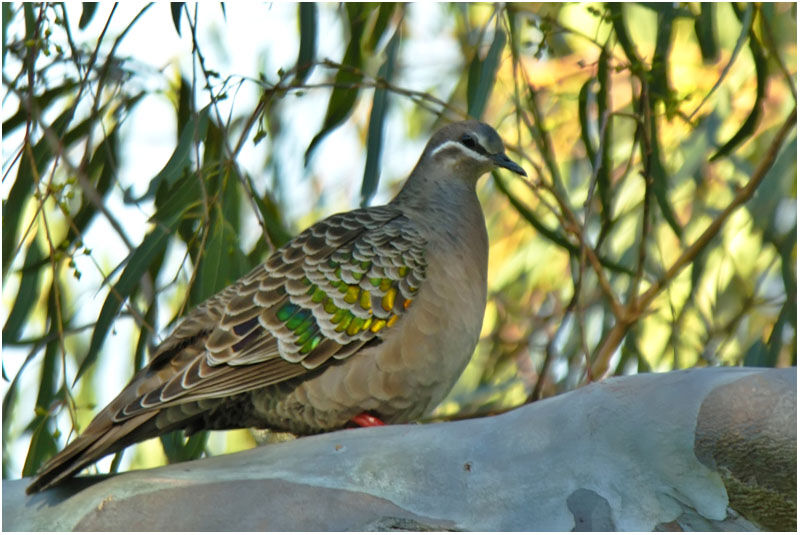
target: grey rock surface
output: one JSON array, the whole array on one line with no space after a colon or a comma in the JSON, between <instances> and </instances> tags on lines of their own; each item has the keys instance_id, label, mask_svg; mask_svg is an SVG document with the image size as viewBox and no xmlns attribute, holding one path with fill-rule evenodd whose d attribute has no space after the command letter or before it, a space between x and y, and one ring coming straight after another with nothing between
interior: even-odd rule
<instances>
[{"instance_id":1,"label":"grey rock surface","mask_svg":"<svg viewBox=\"0 0 800 535\"><path fill-rule=\"evenodd\" d=\"M729 501L728 472L745 473L741 458L720 468L721 448L732 441L714 441L713 435L724 436L731 424L762 410L764 425L746 428L744 440L761 433L757 471L769 465L761 458L796 459L796 369L710 368L612 378L493 417L437 424L392 426L341 431L265 446L238 453L101 478L77 478L67 485L31 496L24 495L25 480L3 481L3 530L183 530L585 530L724 529L749 530L769 525L769 518L738 509ZM776 405L762 403L753 409L752 396L742 394L742 387L783 401ZM785 496L784 486L771 473L762 484ZM786 478L797 478L794 464ZM774 529L792 529L796 526L780 525Z\"/></svg>"}]
</instances>

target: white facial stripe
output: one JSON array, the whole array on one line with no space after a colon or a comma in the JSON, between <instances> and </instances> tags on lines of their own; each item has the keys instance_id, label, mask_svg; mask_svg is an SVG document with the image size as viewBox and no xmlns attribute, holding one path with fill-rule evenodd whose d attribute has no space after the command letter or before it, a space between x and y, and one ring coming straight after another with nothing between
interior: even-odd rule
<instances>
[{"instance_id":1,"label":"white facial stripe","mask_svg":"<svg viewBox=\"0 0 800 535\"><path fill-rule=\"evenodd\" d=\"M470 149L464 145L462 143L450 140L442 144L434 150L431 154L431 156L436 156L440 152L449 148L454 147L458 149L468 156L476 160L481 161L490 161L490 158L484 155Z\"/></svg>"}]
</instances>

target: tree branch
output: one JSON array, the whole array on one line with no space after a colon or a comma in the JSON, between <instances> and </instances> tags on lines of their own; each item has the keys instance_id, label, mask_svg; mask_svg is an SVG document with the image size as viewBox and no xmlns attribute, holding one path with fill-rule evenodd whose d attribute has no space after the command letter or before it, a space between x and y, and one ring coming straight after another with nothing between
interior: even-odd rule
<instances>
[{"instance_id":1,"label":"tree branch","mask_svg":"<svg viewBox=\"0 0 800 535\"><path fill-rule=\"evenodd\" d=\"M223 530L490 530L605 530L796 530L796 369L708 368L613 378L497 416L437 424L388 426L327 433L231 454L113 476L98 482L99 477L78 477L67 485L25 497L25 481L3 481L3 529L8 530Z\"/></svg>"}]
</instances>

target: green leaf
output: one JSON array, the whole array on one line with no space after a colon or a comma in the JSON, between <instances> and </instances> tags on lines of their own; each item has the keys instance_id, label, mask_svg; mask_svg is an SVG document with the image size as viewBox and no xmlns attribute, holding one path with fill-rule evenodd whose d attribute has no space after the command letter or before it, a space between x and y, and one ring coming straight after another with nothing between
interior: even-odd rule
<instances>
[{"instance_id":1,"label":"green leaf","mask_svg":"<svg viewBox=\"0 0 800 535\"><path fill-rule=\"evenodd\" d=\"M134 370L138 371L144 366L147 360L147 352L149 343L151 339L151 334L149 330L145 328L140 328L139 335L134 353ZM155 325L157 320L158 300L154 298L144 315L144 320L150 325ZM151 265L150 274L152 279L155 280L158 272L163 261L157 262Z\"/></svg>"},{"instance_id":2,"label":"green leaf","mask_svg":"<svg viewBox=\"0 0 800 535\"><path fill-rule=\"evenodd\" d=\"M37 32L37 20L33 10L35 5L34 3L23 3L23 9L25 24L25 40L30 41L34 40Z\"/></svg>"},{"instance_id":3,"label":"green leaf","mask_svg":"<svg viewBox=\"0 0 800 535\"><path fill-rule=\"evenodd\" d=\"M13 13L12 4L9 2L2 2L2 62L5 63L5 59L6 55L8 39L7 29L12 19L14 18Z\"/></svg>"},{"instance_id":4,"label":"green leaf","mask_svg":"<svg viewBox=\"0 0 800 535\"><path fill-rule=\"evenodd\" d=\"M626 56L631 63L632 69L634 73L640 73L644 71L636 49L631 39L625 21L621 3L616 2L612 2L607 4L609 11L610 18L616 37Z\"/></svg>"},{"instance_id":5,"label":"green leaf","mask_svg":"<svg viewBox=\"0 0 800 535\"><path fill-rule=\"evenodd\" d=\"M788 299L783 306L766 345L766 354L764 360L763 366L776 367L780 352L787 344L783 341L784 328L787 323L791 325L792 330L796 332L796 314L797 304L796 299ZM796 366L796 345L792 343L794 354L794 358L791 364Z\"/></svg>"},{"instance_id":6,"label":"green leaf","mask_svg":"<svg viewBox=\"0 0 800 535\"><path fill-rule=\"evenodd\" d=\"M693 179L697 182L697 186L701 187L703 169L707 164L707 155L714 142L714 138L721 124L721 120L718 114L714 112L702 118L697 126L680 144L679 152L682 156L683 164L673 175L678 182L687 178Z\"/></svg>"},{"instance_id":7,"label":"green leaf","mask_svg":"<svg viewBox=\"0 0 800 535\"><path fill-rule=\"evenodd\" d=\"M507 186L497 173L492 172L492 177L497 186L507 197L518 213L542 235L546 237L551 242L569 251L573 251L577 252L577 248L570 243L566 238L548 227L531 211L526 207L515 197L511 193Z\"/></svg>"},{"instance_id":8,"label":"green leaf","mask_svg":"<svg viewBox=\"0 0 800 535\"><path fill-rule=\"evenodd\" d=\"M382 2L378 4L378 13L371 33L366 43L366 47L370 52L374 52L388 26L397 4L392 2Z\"/></svg>"},{"instance_id":9,"label":"green leaf","mask_svg":"<svg viewBox=\"0 0 800 535\"><path fill-rule=\"evenodd\" d=\"M93 18L96 12L98 6L98 2L82 2L82 12L79 21L78 27L82 30L86 28L89 24Z\"/></svg>"},{"instance_id":10,"label":"green leaf","mask_svg":"<svg viewBox=\"0 0 800 535\"><path fill-rule=\"evenodd\" d=\"M108 473L110 474L114 474L118 473L120 464L125 450L117 451L112 458L112 461L110 465Z\"/></svg>"},{"instance_id":11,"label":"green leaf","mask_svg":"<svg viewBox=\"0 0 800 535\"><path fill-rule=\"evenodd\" d=\"M130 190L126 191L124 195L126 204L137 203L153 197L161 184L163 182L170 186L182 177L185 169L191 164L191 154L196 142L205 137L208 126L210 105L204 108L196 115L191 118L181 131L178 143L173 153L164 167L150 182L147 192L139 198L133 199L130 194Z\"/></svg>"},{"instance_id":12,"label":"green leaf","mask_svg":"<svg viewBox=\"0 0 800 535\"><path fill-rule=\"evenodd\" d=\"M674 213L669 197L669 176L662 163L660 139L658 133L657 121L651 119L649 122L650 150L648 155L646 143L641 143L642 159L647 162L649 174L653 181L652 186L652 192L653 192L662 215L678 238L682 237L682 229ZM654 110L655 98L651 93L649 107Z\"/></svg>"},{"instance_id":13,"label":"green leaf","mask_svg":"<svg viewBox=\"0 0 800 535\"><path fill-rule=\"evenodd\" d=\"M671 119L677 111L677 105L673 97L673 92L669 81L667 65L671 47L673 34L672 30L675 11L671 5L666 4L657 11L657 21L656 44L652 61L650 90L651 104L657 99L665 103L666 118ZM655 109L655 106L651 105L651 109Z\"/></svg>"},{"instance_id":14,"label":"green leaf","mask_svg":"<svg viewBox=\"0 0 800 535\"><path fill-rule=\"evenodd\" d=\"M598 81L599 87L597 96L598 112L598 120L597 124L598 132L603 134L600 139L601 158L597 172L597 185L604 216L607 220L612 217L611 182L610 176L612 167L611 150L614 138L613 131L614 116L610 114L611 108L611 98L610 56L608 48L604 47L601 52L598 62ZM608 115L603 133L603 117Z\"/></svg>"},{"instance_id":15,"label":"green leaf","mask_svg":"<svg viewBox=\"0 0 800 535\"><path fill-rule=\"evenodd\" d=\"M501 25L497 23L493 40L485 59L480 60L477 51L470 67L470 73L477 71L477 79L472 75L468 80L467 95L468 115L476 119L480 119L485 109L491 91L494 84L501 55L507 39Z\"/></svg>"},{"instance_id":16,"label":"green leaf","mask_svg":"<svg viewBox=\"0 0 800 535\"><path fill-rule=\"evenodd\" d=\"M23 208L32 195L34 182L34 177L41 177L49 164L52 157L49 140L43 137L31 149L29 154L24 146L20 161L17 176L6 200L3 204L2 247L3 254L2 265L3 274L5 275L11 262L14 258L17 246L16 235ZM69 148L74 142L84 136L92 125L91 119L87 119L65 134L64 133L72 117L71 110L67 110L58 117L51 125L51 129L56 136L61 139L65 150Z\"/></svg>"},{"instance_id":17,"label":"green leaf","mask_svg":"<svg viewBox=\"0 0 800 535\"><path fill-rule=\"evenodd\" d=\"M3 400L2 411L2 428L3 436L7 437L11 436L9 432L15 417L19 417L19 413L15 410L18 400L18 395L20 379L28 365L35 360L38 360L39 352L41 348L37 346L29 352L13 379L11 380ZM4 458L3 473L3 477L7 477L5 470L5 460ZM3 369L3 375L4 379L8 380L4 366Z\"/></svg>"},{"instance_id":18,"label":"green leaf","mask_svg":"<svg viewBox=\"0 0 800 535\"><path fill-rule=\"evenodd\" d=\"M698 254L692 262L691 267L690 279L691 283L690 290L690 297L694 295L699 287L699 283L706 270L709 252L719 245L719 237L713 239L711 243ZM716 243L712 242L716 239Z\"/></svg>"},{"instance_id":19,"label":"green leaf","mask_svg":"<svg viewBox=\"0 0 800 535\"><path fill-rule=\"evenodd\" d=\"M770 357L768 349L762 340L758 340L752 344L745 353L743 361L743 366L754 367L774 367L775 363L774 361L770 362Z\"/></svg>"},{"instance_id":20,"label":"green leaf","mask_svg":"<svg viewBox=\"0 0 800 535\"><path fill-rule=\"evenodd\" d=\"M595 79L590 77L581 87L578 96L578 118L581 130L581 140L589 162L593 165L596 153L591 141L591 126L589 123L588 111L589 103L589 94L590 88Z\"/></svg>"},{"instance_id":21,"label":"green leaf","mask_svg":"<svg viewBox=\"0 0 800 535\"><path fill-rule=\"evenodd\" d=\"M239 196L236 188L237 182L235 172L231 172L225 178L222 194L222 201L213 205L208 239L197 263L197 277L191 289L191 305L197 305L223 288L231 284L244 275L249 267L247 259L238 246L238 232L234 226L239 219Z\"/></svg>"},{"instance_id":22,"label":"green leaf","mask_svg":"<svg viewBox=\"0 0 800 535\"><path fill-rule=\"evenodd\" d=\"M44 462L56 454L58 450L58 445L48 428L49 418L42 416L37 416L33 423L33 430L30 444L22 471L22 477L29 477L34 476Z\"/></svg>"},{"instance_id":23,"label":"green leaf","mask_svg":"<svg viewBox=\"0 0 800 535\"><path fill-rule=\"evenodd\" d=\"M519 53L521 49L520 40L520 29L517 23L517 17L516 15L517 11L513 3L505 5L505 10L504 10L509 29L510 45L509 47L515 64L519 61Z\"/></svg>"},{"instance_id":24,"label":"green leaf","mask_svg":"<svg viewBox=\"0 0 800 535\"><path fill-rule=\"evenodd\" d=\"M710 97L721 85L735 61L752 27L753 15L753 8L752 4L748 4L743 16L741 30L728 62L722 70L718 79L693 112L689 116L690 120L694 116Z\"/></svg>"},{"instance_id":25,"label":"green leaf","mask_svg":"<svg viewBox=\"0 0 800 535\"><path fill-rule=\"evenodd\" d=\"M767 173L762 183L756 190L753 196L745 205L753 220L754 226L769 236L775 232L775 222L779 205L784 199L793 195L796 197L797 165L797 138L795 134L782 148Z\"/></svg>"},{"instance_id":26,"label":"green leaf","mask_svg":"<svg viewBox=\"0 0 800 535\"><path fill-rule=\"evenodd\" d=\"M96 360L103 343L113 322L116 318L125 300L140 282L142 276L148 269L152 260L157 256L163 254L169 242L171 228L165 228L158 224L144 239L137 249L130 255L119 279L109 292L102 307L93 331L88 351L78 370L73 385Z\"/></svg>"},{"instance_id":27,"label":"green leaf","mask_svg":"<svg viewBox=\"0 0 800 535\"><path fill-rule=\"evenodd\" d=\"M496 171L492 171L491 175L494 183L503 194L508 198L512 205L523 218L541 234L554 244L564 249L574 256L579 255L579 248L571 243L563 236L548 227L530 210L518 199L512 194L503 180ZM632 270L624 266L610 260L602 256L598 255L599 261L607 268L615 272L631 275L633 274Z\"/></svg>"},{"instance_id":28,"label":"green leaf","mask_svg":"<svg viewBox=\"0 0 800 535\"><path fill-rule=\"evenodd\" d=\"M46 346L41 368L39 387L36 403L36 407L46 411L50 408L56 396L55 385L59 380L60 344L58 338L60 330L58 323L59 311L55 308L59 305L56 296L56 292L64 295L63 288L55 281L51 286L48 301L48 314L50 326L48 334L52 336L51 340ZM36 415L27 427L33 431L23 471L23 476L31 475L37 471L43 463L57 452L57 444L49 429L48 425L52 419L47 411Z\"/></svg>"},{"instance_id":29,"label":"green leaf","mask_svg":"<svg viewBox=\"0 0 800 535\"><path fill-rule=\"evenodd\" d=\"M4 279L11 262L14 258L17 245L16 235L21 215L27 200L31 197L33 186L33 174L27 157L23 154L18 170L17 176L6 200L3 204L2 245L2 263L3 277Z\"/></svg>"},{"instance_id":30,"label":"green leaf","mask_svg":"<svg viewBox=\"0 0 800 535\"><path fill-rule=\"evenodd\" d=\"M294 81L295 84L300 84L305 81L311 72L315 60L316 50L317 26L317 16L318 18L316 3L312 2L301 2L298 6L299 25L300 33L300 41Z\"/></svg>"},{"instance_id":31,"label":"green leaf","mask_svg":"<svg viewBox=\"0 0 800 535\"><path fill-rule=\"evenodd\" d=\"M314 137L310 143L304 155L304 165L308 165L311 156L318 145L327 135L345 121L353 111L359 92L358 83L361 79L361 75L355 71L362 67L361 40L365 27L369 7L364 4L355 4L347 3L345 6L350 24L351 37L342 61L343 68L339 69L335 77L335 85L330 98L322 128Z\"/></svg>"},{"instance_id":32,"label":"green leaf","mask_svg":"<svg viewBox=\"0 0 800 535\"><path fill-rule=\"evenodd\" d=\"M787 233L781 243L776 244L781 260L781 272L784 284L786 298L769 338L767 342L767 350L766 365L773 366L777 364L780 351L785 347L784 336L784 328L787 324L795 332L794 341L789 342L792 346L792 365L796 366L796 362L797 300L796 265L797 231L797 224Z\"/></svg>"},{"instance_id":33,"label":"green leaf","mask_svg":"<svg viewBox=\"0 0 800 535\"><path fill-rule=\"evenodd\" d=\"M383 87L377 87L374 93L373 102L368 128L367 139L367 151L364 174L361 190L361 205L365 207L376 191L380 176L380 158L382 153L384 125L388 106L388 90ZM378 78L389 82L393 79L397 54L400 40L400 28L398 28L387 46L386 59L378 71Z\"/></svg>"},{"instance_id":34,"label":"green leaf","mask_svg":"<svg viewBox=\"0 0 800 535\"><path fill-rule=\"evenodd\" d=\"M676 235L680 239L683 230L678 222L669 199L669 193L668 176L660 159L660 150L655 150L659 143L653 138L652 166L651 171L653 179L653 192L655 195L657 203L665 220Z\"/></svg>"},{"instance_id":35,"label":"green leaf","mask_svg":"<svg viewBox=\"0 0 800 535\"><path fill-rule=\"evenodd\" d=\"M203 167L202 172L206 185L206 191L209 199L216 199L220 194L220 190L225 187L227 176L224 169L231 166L232 162L224 161L224 156L225 132L214 122L210 122L206 135L203 141L204 150L202 157Z\"/></svg>"},{"instance_id":36,"label":"green leaf","mask_svg":"<svg viewBox=\"0 0 800 535\"><path fill-rule=\"evenodd\" d=\"M50 341L47 343L40 373L39 391L37 395L36 406L48 410L55 399L56 389L60 376L59 372L61 359L61 344L58 339L62 334L62 328L68 328L68 321L60 328L58 319L64 317L63 301L59 301L56 297L65 295L65 288L59 282L53 282L51 286L48 298L48 316Z\"/></svg>"},{"instance_id":37,"label":"green leaf","mask_svg":"<svg viewBox=\"0 0 800 535\"><path fill-rule=\"evenodd\" d=\"M663 14L670 12L673 18L683 17L684 18L695 18L692 12L686 8L682 7L677 7L673 4L662 2L637 2L638 5L648 8L657 14Z\"/></svg>"},{"instance_id":38,"label":"green leaf","mask_svg":"<svg viewBox=\"0 0 800 535\"><path fill-rule=\"evenodd\" d=\"M178 130L176 136L176 143L180 143L180 136L186 125L190 122L194 112L194 97L192 83L181 75L181 77L177 92L176 123Z\"/></svg>"},{"instance_id":39,"label":"green leaf","mask_svg":"<svg viewBox=\"0 0 800 535\"><path fill-rule=\"evenodd\" d=\"M4 343L19 341L19 334L37 300L40 280L42 272L41 267L41 261L46 258L37 241L33 240L28 250L23 268L20 270L22 274L18 292L14 299L11 311L3 328L2 334Z\"/></svg>"},{"instance_id":40,"label":"green leaf","mask_svg":"<svg viewBox=\"0 0 800 535\"><path fill-rule=\"evenodd\" d=\"M208 432L200 432L193 435L186 440L182 431L177 430L161 436L160 440L166 456L170 463L182 462L199 458L202 454L207 442L208 436Z\"/></svg>"},{"instance_id":41,"label":"green leaf","mask_svg":"<svg viewBox=\"0 0 800 535\"><path fill-rule=\"evenodd\" d=\"M116 179L117 168L115 163L119 161L117 125L100 144L89 161L87 173L90 179L97 176L95 188L101 199L105 199ZM81 238L81 236L89 224L98 214L98 209L94 202L84 196L80 207L77 212L72 218L72 224L69 225L65 241L60 247L65 250Z\"/></svg>"},{"instance_id":42,"label":"green leaf","mask_svg":"<svg viewBox=\"0 0 800 535\"><path fill-rule=\"evenodd\" d=\"M180 27L181 23L181 12L185 2L170 2L170 7L172 20L178 36L181 36L181 31Z\"/></svg>"},{"instance_id":43,"label":"green leaf","mask_svg":"<svg viewBox=\"0 0 800 535\"><path fill-rule=\"evenodd\" d=\"M694 27L695 33L700 47L703 60L706 64L712 64L719 60L720 51L715 29L714 24L714 17L716 6L714 3L706 2L700 2L700 14L695 18Z\"/></svg>"},{"instance_id":44,"label":"green leaf","mask_svg":"<svg viewBox=\"0 0 800 535\"><path fill-rule=\"evenodd\" d=\"M765 96L768 72L767 58L752 28L752 23L749 30L750 40L750 46L755 66L757 83L755 99L752 110L738 131L711 157L709 161L714 161L728 154L741 143L751 137L756 130L758 123L763 112L762 102ZM743 27L749 19L748 15L753 9L752 4L748 4L747 9L742 17Z\"/></svg>"},{"instance_id":45,"label":"green leaf","mask_svg":"<svg viewBox=\"0 0 800 535\"><path fill-rule=\"evenodd\" d=\"M198 265L198 275L192 289L192 296L191 305L197 305L223 288L234 282L243 274L241 267L246 261L237 244L237 236L233 231L218 209L215 209L209 238Z\"/></svg>"},{"instance_id":46,"label":"green leaf","mask_svg":"<svg viewBox=\"0 0 800 535\"><path fill-rule=\"evenodd\" d=\"M467 73L467 96L469 101L470 95L474 93L474 89L479 85L481 66L479 52L477 49L469 65Z\"/></svg>"},{"instance_id":47,"label":"green leaf","mask_svg":"<svg viewBox=\"0 0 800 535\"><path fill-rule=\"evenodd\" d=\"M57 98L65 95L75 89L78 85L74 80L66 80L65 83L56 87L46 90L40 95L33 97L34 105L44 113ZM5 137L19 127L25 124L30 116L30 114L25 105L21 103L17 111L10 117L4 121L2 125L3 136Z\"/></svg>"},{"instance_id":48,"label":"green leaf","mask_svg":"<svg viewBox=\"0 0 800 535\"><path fill-rule=\"evenodd\" d=\"M784 284L786 299L784 306L786 314L786 319L796 332L797 322L797 292L796 269L797 227L795 222L794 227L786 234L781 243L777 244L778 251L781 258L781 273ZM776 343L782 343L782 339L778 338ZM772 334L769 341L772 345Z\"/></svg>"},{"instance_id":49,"label":"green leaf","mask_svg":"<svg viewBox=\"0 0 800 535\"><path fill-rule=\"evenodd\" d=\"M197 176L187 173L170 189L161 192L157 197L157 210L152 219L163 227L174 230L182 220L185 214L191 210L201 206L201 194Z\"/></svg>"},{"instance_id":50,"label":"green leaf","mask_svg":"<svg viewBox=\"0 0 800 535\"><path fill-rule=\"evenodd\" d=\"M280 207L270 196L268 192L262 197L255 196L254 200L260 212L265 223L267 234L271 243L277 247L281 246L289 240L292 236L285 227L282 222L280 212ZM253 252L258 252L260 248L258 245ZM256 259L251 259L250 260L251 266Z\"/></svg>"}]
</instances>

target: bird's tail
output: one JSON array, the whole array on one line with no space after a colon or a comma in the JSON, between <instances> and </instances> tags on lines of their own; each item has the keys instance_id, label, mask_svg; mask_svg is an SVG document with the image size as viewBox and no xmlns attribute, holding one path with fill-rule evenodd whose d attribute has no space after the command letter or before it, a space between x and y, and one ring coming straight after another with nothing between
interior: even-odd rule
<instances>
[{"instance_id":1,"label":"bird's tail","mask_svg":"<svg viewBox=\"0 0 800 535\"><path fill-rule=\"evenodd\" d=\"M135 442L149 438L163 432L156 427L153 419L157 411L142 413L122 422L115 423L102 412L87 428L86 431L75 439L63 450L51 459L42 467L26 490L28 495L48 488L58 484L73 475L86 466L108 454L113 453Z\"/></svg>"}]
</instances>

